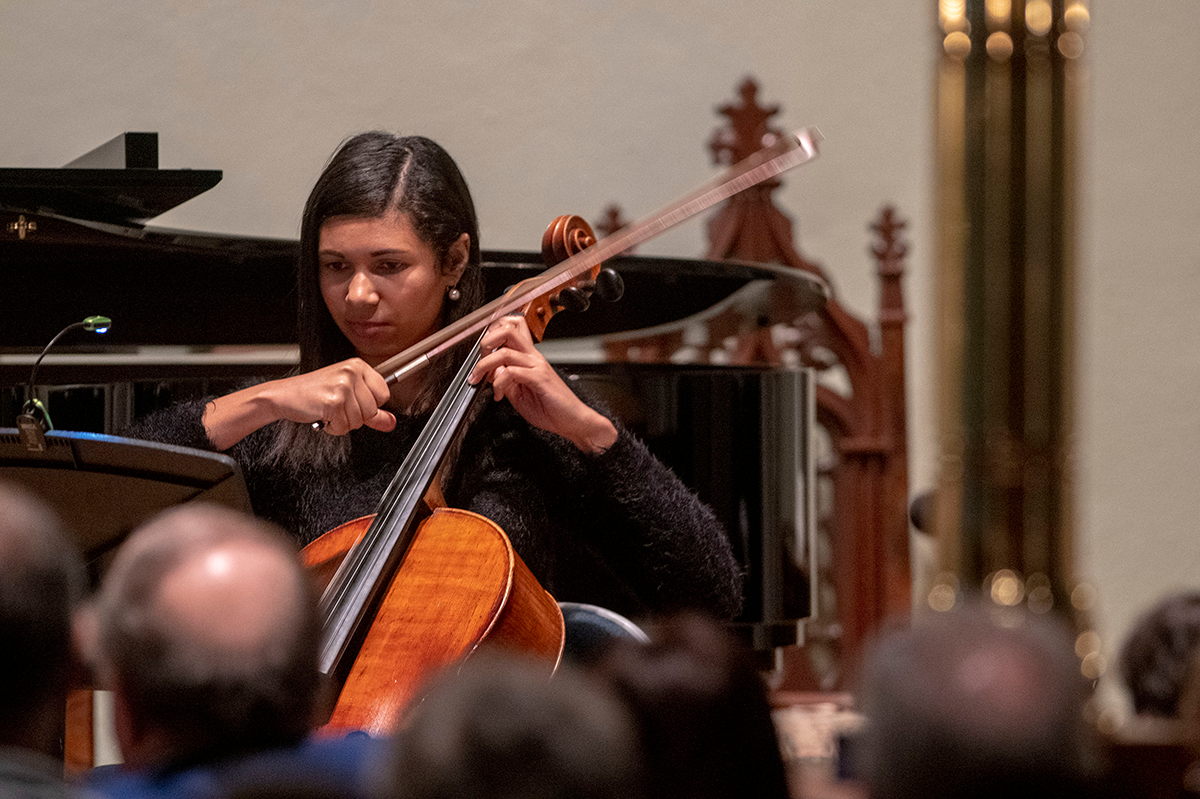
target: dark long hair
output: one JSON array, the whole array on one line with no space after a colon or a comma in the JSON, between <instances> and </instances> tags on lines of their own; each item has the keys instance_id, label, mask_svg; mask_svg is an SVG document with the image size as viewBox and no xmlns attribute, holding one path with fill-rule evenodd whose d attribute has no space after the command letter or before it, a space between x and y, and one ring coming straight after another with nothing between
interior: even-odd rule
<instances>
[{"instance_id":1,"label":"dark long hair","mask_svg":"<svg viewBox=\"0 0 1200 799\"><path fill-rule=\"evenodd\" d=\"M629 639L616 639L590 669L616 692L631 711L639 731L649 783L648 795L661 799L730 799L747 795L763 799L788 799L787 779L765 687L745 646L712 618L694 613L679 613L649 625L651 642L646 644Z\"/></svg>"},{"instance_id":2,"label":"dark long hair","mask_svg":"<svg viewBox=\"0 0 1200 799\"><path fill-rule=\"evenodd\" d=\"M308 372L353 356L353 347L338 328L324 302L320 288L318 251L321 226L330 218L340 216L376 218L395 212L405 213L418 236L429 246L444 269L450 248L464 232L471 238L467 265L457 285L462 297L456 302L443 302L442 327L483 305L484 295L477 216L468 186L453 158L439 144L420 136L399 137L379 130L355 135L343 142L324 168L308 198L302 219L298 271L299 372ZM347 438L310 434L310 426L281 423L275 449L277 455L298 461L345 459ZM426 407L444 391L461 358L448 356L437 359L427 371L417 407Z\"/></svg>"}]
</instances>

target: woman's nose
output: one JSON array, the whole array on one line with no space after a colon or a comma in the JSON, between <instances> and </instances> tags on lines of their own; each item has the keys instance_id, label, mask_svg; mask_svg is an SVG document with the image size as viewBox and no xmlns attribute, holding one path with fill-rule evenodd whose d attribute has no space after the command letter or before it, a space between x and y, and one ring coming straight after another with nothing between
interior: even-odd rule
<instances>
[{"instance_id":1,"label":"woman's nose","mask_svg":"<svg viewBox=\"0 0 1200 799\"><path fill-rule=\"evenodd\" d=\"M369 275L358 271L351 279L347 293L347 298L350 302L371 304L377 301L377 296L372 282Z\"/></svg>"}]
</instances>

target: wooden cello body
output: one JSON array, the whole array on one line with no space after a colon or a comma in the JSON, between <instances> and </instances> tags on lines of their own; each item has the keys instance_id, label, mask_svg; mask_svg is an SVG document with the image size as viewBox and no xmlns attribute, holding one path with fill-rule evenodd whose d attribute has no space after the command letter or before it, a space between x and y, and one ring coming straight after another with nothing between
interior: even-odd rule
<instances>
[{"instance_id":1,"label":"wooden cello body","mask_svg":"<svg viewBox=\"0 0 1200 799\"><path fill-rule=\"evenodd\" d=\"M481 646L496 645L519 651L544 664L549 678L561 659L564 642L563 617L553 597L541 587L497 524L475 513L451 508L437 508L419 527L402 565L389 582L382 604L388 612L376 615L345 678L337 704L325 728L334 731L364 729L373 734L387 734L400 726L405 710L418 695L423 682L447 666L464 659ZM319 578L327 580L353 544L363 536L373 517L364 517L336 527L307 546L302 553L306 566Z\"/></svg>"}]
</instances>

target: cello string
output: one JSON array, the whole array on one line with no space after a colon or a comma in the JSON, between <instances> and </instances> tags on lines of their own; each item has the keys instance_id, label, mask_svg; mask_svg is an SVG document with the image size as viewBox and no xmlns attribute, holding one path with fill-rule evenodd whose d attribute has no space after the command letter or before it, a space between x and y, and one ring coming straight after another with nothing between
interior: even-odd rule
<instances>
[{"instance_id":1,"label":"cello string","mask_svg":"<svg viewBox=\"0 0 1200 799\"><path fill-rule=\"evenodd\" d=\"M323 674L332 674L346 650L355 629L383 587L382 575L397 568L407 550L415 528L410 522L433 478L462 415L480 387L467 384L467 377L480 356L478 341L434 411L377 505L374 518L359 542L351 546L320 598L323 634L319 665Z\"/></svg>"},{"instance_id":2,"label":"cello string","mask_svg":"<svg viewBox=\"0 0 1200 799\"><path fill-rule=\"evenodd\" d=\"M434 409L429 420L377 504L374 514L375 520L364 535L360 546L352 547L343 562L345 574L343 580L343 568L337 571L325 593L333 603L342 584L355 581L353 575L360 574L377 542L386 536L388 528L394 524L394 517L401 512L402 499L406 494L410 495L409 505L413 506L422 499L426 486L414 485L424 480L414 480L413 476L432 472L437 464L430 462L440 456L448 430L459 414L462 394L467 393L467 400L475 391L464 392L464 388L476 389L467 385L466 378L478 359L478 345L455 376L443 398Z\"/></svg>"}]
</instances>

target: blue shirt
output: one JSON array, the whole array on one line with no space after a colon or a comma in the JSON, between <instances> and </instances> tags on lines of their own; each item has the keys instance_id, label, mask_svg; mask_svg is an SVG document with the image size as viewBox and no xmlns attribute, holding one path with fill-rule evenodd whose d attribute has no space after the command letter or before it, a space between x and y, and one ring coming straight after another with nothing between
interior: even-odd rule
<instances>
[{"instance_id":1,"label":"blue shirt","mask_svg":"<svg viewBox=\"0 0 1200 799\"><path fill-rule=\"evenodd\" d=\"M380 758L390 747L387 739L374 738L362 732L353 732L342 738L310 738L296 746L268 750L185 768L129 771L120 765L97 767L84 775L83 785L103 799L216 799L228 796L236 789L252 786L296 785L307 789L327 788L333 793L353 799L366 799L370 781Z\"/></svg>"}]
</instances>

